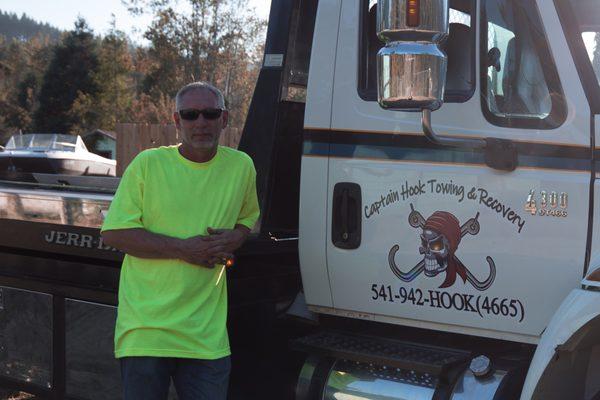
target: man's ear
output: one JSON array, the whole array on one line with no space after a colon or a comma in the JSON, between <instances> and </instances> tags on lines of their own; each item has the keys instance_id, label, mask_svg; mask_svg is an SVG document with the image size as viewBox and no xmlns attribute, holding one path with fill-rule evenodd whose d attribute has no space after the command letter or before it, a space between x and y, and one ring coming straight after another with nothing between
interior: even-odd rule
<instances>
[{"instance_id":1,"label":"man's ear","mask_svg":"<svg viewBox=\"0 0 600 400\"><path fill-rule=\"evenodd\" d=\"M180 117L178 112L174 112L173 115L173 119L175 123L176 128L179 130L180 128Z\"/></svg>"},{"instance_id":2,"label":"man's ear","mask_svg":"<svg viewBox=\"0 0 600 400\"><path fill-rule=\"evenodd\" d=\"M224 110L222 116L222 129L224 129L227 127L228 123L229 115L228 110Z\"/></svg>"}]
</instances>

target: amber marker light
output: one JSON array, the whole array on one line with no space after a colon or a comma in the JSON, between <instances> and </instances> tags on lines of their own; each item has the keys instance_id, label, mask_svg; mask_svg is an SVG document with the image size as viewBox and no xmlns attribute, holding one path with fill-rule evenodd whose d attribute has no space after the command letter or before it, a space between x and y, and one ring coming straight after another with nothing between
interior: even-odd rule
<instances>
[{"instance_id":1,"label":"amber marker light","mask_svg":"<svg viewBox=\"0 0 600 400\"><path fill-rule=\"evenodd\" d=\"M590 272L589 272L581 282L584 289L592 290L597 291L600 287L600 268L597 268Z\"/></svg>"},{"instance_id":2,"label":"amber marker light","mask_svg":"<svg viewBox=\"0 0 600 400\"><path fill-rule=\"evenodd\" d=\"M234 264L234 259L232 258L230 258L226 260L225 264L226 268L227 266L228 268L233 266Z\"/></svg>"},{"instance_id":3,"label":"amber marker light","mask_svg":"<svg viewBox=\"0 0 600 400\"><path fill-rule=\"evenodd\" d=\"M598 268L587 275L586 280L590 281L599 282L600 282L600 268Z\"/></svg>"},{"instance_id":4,"label":"amber marker light","mask_svg":"<svg viewBox=\"0 0 600 400\"><path fill-rule=\"evenodd\" d=\"M406 11L407 19L407 26L412 27L418 27L420 23L420 0L408 0L406 4L407 8L407 13Z\"/></svg>"}]
</instances>

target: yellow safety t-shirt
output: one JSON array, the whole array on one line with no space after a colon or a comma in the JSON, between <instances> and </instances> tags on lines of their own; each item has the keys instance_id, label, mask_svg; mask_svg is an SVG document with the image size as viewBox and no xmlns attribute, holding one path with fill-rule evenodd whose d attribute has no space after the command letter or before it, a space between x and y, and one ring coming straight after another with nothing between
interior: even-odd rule
<instances>
[{"instance_id":1,"label":"yellow safety t-shirt","mask_svg":"<svg viewBox=\"0 0 600 400\"><path fill-rule=\"evenodd\" d=\"M186 159L178 152L178 145L142 151L132 162L124 173L103 225L102 231L119 229L142 228L151 232L177 238L187 238L198 235L207 235L207 227L232 229L238 223L252 228L260 215L256 192L256 174L252 160L243 152L220 146L214 158L204 163L196 163ZM129 356L148 356L211 359L221 358L230 354L226 325L227 313L227 293L224 267L219 265L212 269L194 265L175 259L148 259L125 255L120 276L118 314L115 333L115 354L117 358Z\"/></svg>"}]
</instances>

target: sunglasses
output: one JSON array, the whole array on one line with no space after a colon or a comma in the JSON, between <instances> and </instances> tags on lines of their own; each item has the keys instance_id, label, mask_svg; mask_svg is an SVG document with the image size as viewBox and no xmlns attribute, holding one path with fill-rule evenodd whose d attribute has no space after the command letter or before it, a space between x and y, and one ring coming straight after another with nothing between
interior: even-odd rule
<instances>
[{"instance_id":1,"label":"sunglasses","mask_svg":"<svg viewBox=\"0 0 600 400\"><path fill-rule=\"evenodd\" d=\"M203 110L195 109L187 109L179 110L178 113L183 120L190 121L195 121L201 115L207 120L215 120L219 118L222 114L223 110L218 108L208 108Z\"/></svg>"}]
</instances>

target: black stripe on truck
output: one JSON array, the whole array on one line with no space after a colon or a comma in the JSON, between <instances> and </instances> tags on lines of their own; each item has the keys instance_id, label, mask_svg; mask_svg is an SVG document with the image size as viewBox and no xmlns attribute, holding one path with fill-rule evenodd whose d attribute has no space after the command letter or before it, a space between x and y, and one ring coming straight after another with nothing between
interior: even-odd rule
<instances>
[{"instance_id":1,"label":"black stripe on truck","mask_svg":"<svg viewBox=\"0 0 600 400\"><path fill-rule=\"evenodd\" d=\"M305 130L304 137L303 155L311 156L387 160L394 161L433 162L455 164L462 164L485 165L484 151L478 150L444 147L432 144L423 135L376 133L357 133L345 131ZM585 147L525 142L515 142L518 153L518 167L580 171L592 171L592 153L590 149Z\"/></svg>"}]
</instances>

